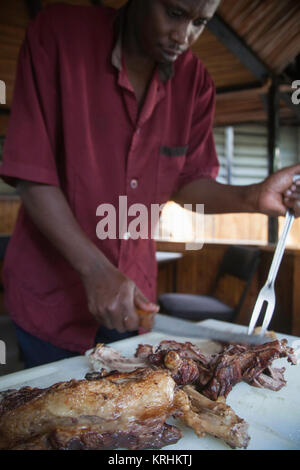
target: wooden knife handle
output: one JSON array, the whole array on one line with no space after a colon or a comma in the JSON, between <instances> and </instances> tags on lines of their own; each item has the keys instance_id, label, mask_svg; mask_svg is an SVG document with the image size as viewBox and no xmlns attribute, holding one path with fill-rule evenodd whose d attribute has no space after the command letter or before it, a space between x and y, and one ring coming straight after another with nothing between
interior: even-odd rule
<instances>
[{"instance_id":1,"label":"wooden knife handle","mask_svg":"<svg viewBox=\"0 0 300 470\"><path fill-rule=\"evenodd\" d=\"M151 330L153 326L154 323L155 313L142 310L138 308L136 308L136 311L139 317L139 324L140 328L147 330Z\"/></svg>"}]
</instances>

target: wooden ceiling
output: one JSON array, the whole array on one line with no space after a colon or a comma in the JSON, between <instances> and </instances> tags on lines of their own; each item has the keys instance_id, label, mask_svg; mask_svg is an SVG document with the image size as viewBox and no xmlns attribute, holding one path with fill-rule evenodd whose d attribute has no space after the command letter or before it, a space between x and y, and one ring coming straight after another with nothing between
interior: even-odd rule
<instances>
[{"instance_id":1,"label":"wooden ceiling","mask_svg":"<svg viewBox=\"0 0 300 470\"><path fill-rule=\"evenodd\" d=\"M288 84L292 83L292 78L286 75L286 69L300 53L300 0L223 0L217 14L216 21L209 26L192 49L201 59L208 69L215 82L218 92L215 125L228 125L245 122L267 122L266 104L266 97L271 76L282 74L280 78ZM39 4L43 7L59 0L10 0L0 2L0 79L5 81L7 90L7 106L1 105L0 126L0 133L5 132L7 117L2 115L5 107L10 111L18 54L30 17L30 4L33 9ZM283 122L292 124L299 122L299 111L292 107L287 94L280 102L281 110L280 116ZM103 0L102 4L116 8L124 4L126 0ZM90 5L98 2L91 0L63 0L67 3L77 5ZM298 113L298 120L294 118Z\"/></svg>"},{"instance_id":2,"label":"wooden ceiling","mask_svg":"<svg viewBox=\"0 0 300 470\"><path fill-rule=\"evenodd\" d=\"M226 0L221 3L219 12L223 18L246 42L250 47L264 62L270 69L277 73L281 73L300 52L300 2L297 0L263 0L245 0L241 1L231 0Z\"/></svg>"}]
</instances>

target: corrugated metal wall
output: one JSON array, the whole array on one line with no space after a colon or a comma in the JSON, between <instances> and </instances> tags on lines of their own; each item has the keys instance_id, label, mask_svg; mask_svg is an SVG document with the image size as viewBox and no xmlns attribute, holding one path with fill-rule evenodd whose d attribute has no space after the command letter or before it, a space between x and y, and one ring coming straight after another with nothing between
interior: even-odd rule
<instances>
[{"instance_id":1,"label":"corrugated metal wall","mask_svg":"<svg viewBox=\"0 0 300 470\"><path fill-rule=\"evenodd\" d=\"M226 149L227 145L226 141L227 137L226 128L216 128L214 131L217 150L221 166L218 177L218 181L222 183L229 183L228 175L231 174L231 184L238 185L243 185L256 183L264 179L268 174L267 137L267 126L249 125L246 126L237 126L233 128L234 140L233 153L232 160L227 158L227 154ZM280 151L277 160L275 164L278 169L294 164L300 161L300 147L299 143L300 127L281 127L280 132ZM229 171L231 165L231 173Z\"/></svg>"}]
</instances>

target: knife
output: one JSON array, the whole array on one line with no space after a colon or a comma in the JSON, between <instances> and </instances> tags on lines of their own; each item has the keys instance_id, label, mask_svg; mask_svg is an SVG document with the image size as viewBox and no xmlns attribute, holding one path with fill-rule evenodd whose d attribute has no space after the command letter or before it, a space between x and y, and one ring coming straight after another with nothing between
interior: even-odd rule
<instances>
[{"instance_id":1,"label":"knife","mask_svg":"<svg viewBox=\"0 0 300 470\"><path fill-rule=\"evenodd\" d=\"M230 324L228 324L228 331L220 331L189 321L156 313L152 331L180 337L188 337L200 339L207 339L215 341L230 343L236 343L240 344L244 343L252 345L260 345L265 343L274 341L274 339L267 336L251 335L240 333L235 333L230 330Z\"/></svg>"}]
</instances>

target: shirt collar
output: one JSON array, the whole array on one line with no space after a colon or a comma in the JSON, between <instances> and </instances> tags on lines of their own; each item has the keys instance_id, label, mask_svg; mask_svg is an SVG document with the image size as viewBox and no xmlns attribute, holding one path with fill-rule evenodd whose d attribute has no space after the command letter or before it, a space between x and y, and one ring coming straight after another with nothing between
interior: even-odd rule
<instances>
[{"instance_id":1,"label":"shirt collar","mask_svg":"<svg viewBox=\"0 0 300 470\"><path fill-rule=\"evenodd\" d=\"M124 6L117 10L117 13L115 17L115 22L116 40L115 45L113 49L111 59L112 65L120 71L122 70L122 45L123 33L125 25L126 12L128 5L124 5ZM160 64L159 62L158 67L159 76L162 82L165 83L174 75L174 69L173 64Z\"/></svg>"}]
</instances>

